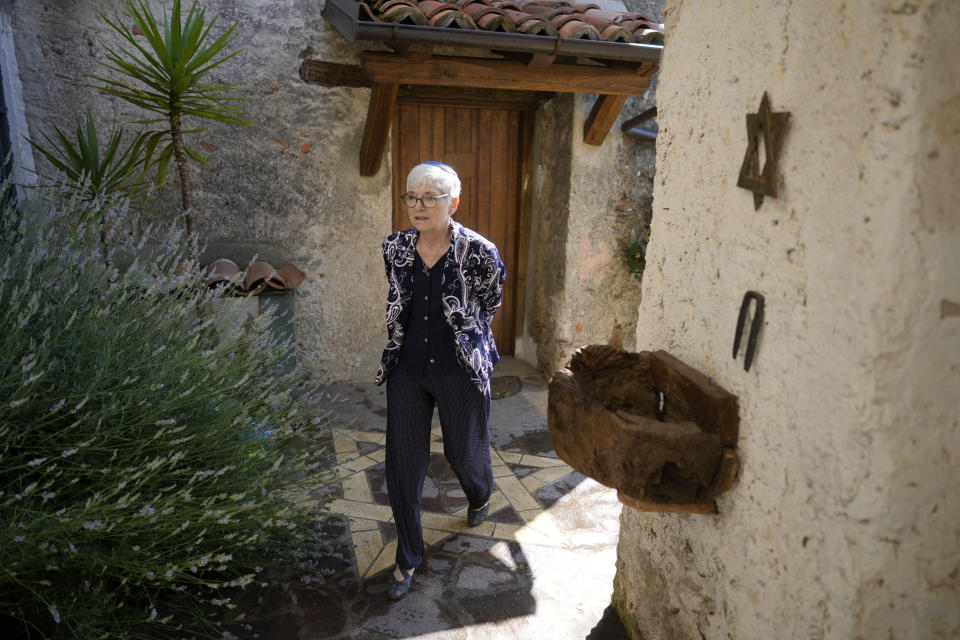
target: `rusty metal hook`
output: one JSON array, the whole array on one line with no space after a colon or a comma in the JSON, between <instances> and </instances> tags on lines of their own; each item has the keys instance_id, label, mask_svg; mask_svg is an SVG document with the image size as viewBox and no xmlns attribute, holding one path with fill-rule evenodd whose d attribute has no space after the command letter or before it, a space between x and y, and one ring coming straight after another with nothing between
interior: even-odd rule
<instances>
[{"instance_id":1,"label":"rusty metal hook","mask_svg":"<svg viewBox=\"0 0 960 640\"><path fill-rule=\"evenodd\" d=\"M742 333L751 298L756 301L754 314L748 338L744 363L744 370L749 371L756 349L757 340L764 316L764 298L760 293L753 291L747 291L744 296L739 313L736 329L736 333L733 345L733 358L736 359L739 349Z\"/></svg>"}]
</instances>

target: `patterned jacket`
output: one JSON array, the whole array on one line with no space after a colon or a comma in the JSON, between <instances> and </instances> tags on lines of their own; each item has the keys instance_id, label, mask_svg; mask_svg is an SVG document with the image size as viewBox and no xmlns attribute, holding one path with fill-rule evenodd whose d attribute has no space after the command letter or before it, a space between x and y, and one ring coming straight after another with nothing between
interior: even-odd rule
<instances>
[{"instance_id":1,"label":"patterned jacket","mask_svg":"<svg viewBox=\"0 0 960 640\"><path fill-rule=\"evenodd\" d=\"M505 269L494 244L480 235L452 220L451 245L444 257L442 280L444 315L454 334L458 360L481 391L489 393L489 381L492 370L499 358L490 324L501 303ZM391 234L385 239L382 249L389 288L386 307L387 345L383 353L376 379L378 385L383 383L390 372L398 363L408 317L414 279L415 244L419 233L413 228Z\"/></svg>"}]
</instances>

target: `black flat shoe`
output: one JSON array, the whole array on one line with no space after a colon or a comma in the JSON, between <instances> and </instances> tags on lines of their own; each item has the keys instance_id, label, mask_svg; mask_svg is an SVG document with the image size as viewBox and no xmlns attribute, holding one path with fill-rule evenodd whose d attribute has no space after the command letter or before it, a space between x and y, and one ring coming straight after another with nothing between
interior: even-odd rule
<instances>
[{"instance_id":1,"label":"black flat shoe","mask_svg":"<svg viewBox=\"0 0 960 640\"><path fill-rule=\"evenodd\" d=\"M468 509L468 519L467 517L468 526L473 527L479 526L487 517L489 510L489 503L488 503L478 510Z\"/></svg>"},{"instance_id":2,"label":"black flat shoe","mask_svg":"<svg viewBox=\"0 0 960 640\"><path fill-rule=\"evenodd\" d=\"M401 572L404 576L404 581L397 581L392 573L389 578L389 583L386 589L386 593L389 598L393 600L398 600L404 597L409 590L412 583L413 574L410 574L405 571L401 570Z\"/></svg>"}]
</instances>

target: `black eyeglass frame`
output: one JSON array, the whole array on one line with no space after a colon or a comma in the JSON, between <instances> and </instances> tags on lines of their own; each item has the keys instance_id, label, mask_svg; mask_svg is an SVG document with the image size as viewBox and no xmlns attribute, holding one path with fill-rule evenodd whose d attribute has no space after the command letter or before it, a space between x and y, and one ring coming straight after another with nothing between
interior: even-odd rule
<instances>
[{"instance_id":1,"label":"black eyeglass frame","mask_svg":"<svg viewBox=\"0 0 960 640\"><path fill-rule=\"evenodd\" d=\"M426 209L431 209L437 206L439 199L450 196L450 194L441 194L439 195L427 194L421 197L416 195L411 192L406 192L400 195L401 200L407 208L415 208L418 202ZM433 200L433 204L427 204L426 198L429 198Z\"/></svg>"}]
</instances>

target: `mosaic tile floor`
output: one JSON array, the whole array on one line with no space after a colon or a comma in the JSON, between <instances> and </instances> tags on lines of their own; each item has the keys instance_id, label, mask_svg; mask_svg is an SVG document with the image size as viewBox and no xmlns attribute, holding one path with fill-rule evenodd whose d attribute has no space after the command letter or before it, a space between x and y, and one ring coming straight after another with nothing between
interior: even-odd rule
<instances>
[{"instance_id":1,"label":"mosaic tile floor","mask_svg":"<svg viewBox=\"0 0 960 640\"><path fill-rule=\"evenodd\" d=\"M491 456L497 488L491 497L489 518L482 525L472 528L466 525L467 501L444 457L441 433L438 427L432 430L431 456L424 488L422 521L424 540L428 547L459 533L499 540L536 544L550 547L569 548L571 542L535 496L536 492L570 474L573 470L561 460L550 457L505 451L491 447ZM343 495L328 506L330 511L348 517L354 546L358 572L361 578L372 576L393 566L396 547L396 536L384 479L385 433L378 431L338 429L334 433L334 444L339 465L337 472L342 483Z\"/></svg>"},{"instance_id":2,"label":"mosaic tile floor","mask_svg":"<svg viewBox=\"0 0 960 640\"><path fill-rule=\"evenodd\" d=\"M547 424L548 387L535 369L510 357L499 362L492 381L491 450L497 486L488 520L477 528L466 527L467 501L443 455L439 423L434 415L431 451L423 497L423 526L428 551L407 597L393 602L384 594L395 555L396 535L384 482L384 441L387 410L385 389L369 383L347 382L328 385L324 392L335 420L333 432L339 482L298 485L293 497L335 512L338 530L349 537L353 548L346 558L330 558L324 567L331 572L323 584L291 585L289 590L254 594L242 609L262 640L527 640L531 638L582 640L589 635L611 600L621 508L615 492L572 470L555 455Z\"/></svg>"}]
</instances>

